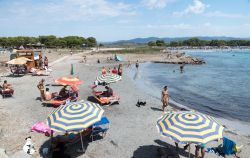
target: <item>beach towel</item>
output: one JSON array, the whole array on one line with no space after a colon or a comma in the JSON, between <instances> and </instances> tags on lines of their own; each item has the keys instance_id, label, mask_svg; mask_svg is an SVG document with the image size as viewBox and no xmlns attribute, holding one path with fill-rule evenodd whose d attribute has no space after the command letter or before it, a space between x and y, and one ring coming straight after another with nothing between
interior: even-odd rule
<instances>
[{"instance_id":1,"label":"beach towel","mask_svg":"<svg viewBox=\"0 0 250 158\"><path fill-rule=\"evenodd\" d=\"M52 134L52 130L43 122L39 122L35 124L34 124L31 129L34 133L35 130L35 132L42 133L47 133Z\"/></svg>"}]
</instances>

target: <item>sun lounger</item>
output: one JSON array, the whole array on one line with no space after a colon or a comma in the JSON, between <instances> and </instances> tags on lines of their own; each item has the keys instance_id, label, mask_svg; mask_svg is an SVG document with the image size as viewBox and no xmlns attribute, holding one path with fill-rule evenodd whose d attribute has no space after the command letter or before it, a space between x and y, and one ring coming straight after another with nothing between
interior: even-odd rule
<instances>
[{"instance_id":1,"label":"sun lounger","mask_svg":"<svg viewBox=\"0 0 250 158\"><path fill-rule=\"evenodd\" d=\"M0 86L0 93L4 99L5 98L8 97L12 97L14 93L14 90L13 89L9 89L3 90L2 86Z\"/></svg>"},{"instance_id":2,"label":"sun lounger","mask_svg":"<svg viewBox=\"0 0 250 158\"><path fill-rule=\"evenodd\" d=\"M106 104L110 105L116 103L120 104L119 103L120 101L120 97L114 93L113 96L109 97L107 97L99 96L103 93L101 92L94 92L94 96L98 102L102 105L108 105Z\"/></svg>"},{"instance_id":3,"label":"sun lounger","mask_svg":"<svg viewBox=\"0 0 250 158\"><path fill-rule=\"evenodd\" d=\"M69 97L67 98L62 99L60 98L55 98L48 101L44 101L43 103L47 105L51 105L56 108L60 106L60 105L64 105L67 101L72 102L78 101L76 100L79 98L75 98Z\"/></svg>"}]
</instances>

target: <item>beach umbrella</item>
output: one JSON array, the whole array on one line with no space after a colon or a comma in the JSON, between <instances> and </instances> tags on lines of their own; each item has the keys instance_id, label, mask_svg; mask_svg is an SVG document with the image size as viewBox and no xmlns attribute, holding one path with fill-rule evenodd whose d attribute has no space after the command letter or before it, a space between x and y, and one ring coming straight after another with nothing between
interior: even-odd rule
<instances>
[{"instance_id":1,"label":"beach umbrella","mask_svg":"<svg viewBox=\"0 0 250 158\"><path fill-rule=\"evenodd\" d=\"M202 114L194 112L188 111L184 111L186 112L171 112L161 117L157 122L157 126L159 133L163 136L169 137L170 138L179 143L190 143L199 144L203 143L205 144L211 141L220 139L222 136L223 131L224 127L218 124L212 117ZM189 151L190 153L190 149L189 147Z\"/></svg>"},{"instance_id":2,"label":"beach umbrella","mask_svg":"<svg viewBox=\"0 0 250 158\"><path fill-rule=\"evenodd\" d=\"M12 65L23 65L27 63L29 61L33 61L29 59L24 57L19 57L21 58L16 58L11 60L5 63Z\"/></svg>"},{"instance_id":3,"label":"beach umbrella","mask_svg":"<svg viewBox=\"0 0 250 158\"><path fill-rule=\"evenodd\" d=\"M54 81L58 84L65 85L79 85L83 83L84 82L79 79L80 78L74 77L64 77L60 78Z\"/></svg>"},{"instance_id":4,"label":"beach umbrella","mask_svg":"<svg viewBox=\"0 0 250 158\"><path fill-rule=\"evenodd\" d=\"M70 75L74 75L74 71L73 64L71 64L71 68Z\"/></svg>"},{"instance_id":5,"label":"beach umbrella","mask_svg":"<svg viewBox=\"0 0 250 158\"><path fill-rule=\"evenodd\" d=\"M104 74L100 76L98 76L96 80L100 83L104 83L103 82L110 84L108 83L113 83L118 81L121 80L121 76L120 76L116 74L107 73L109 74Z\"/></svg>"},{"instance_id":6,"label":"beach umbrella","mask_svg":"<svg viewBox=\"0 0 250 158\"><path fill-rule=\"evenodd\" d=\"M51 130L59 132L71 132L80 131L85 129L93 125L101 120L104 113L104 111L98 104L86 101L83 101L79 102L70 102L63 106L61 106L53 113L47 118L47 123ZM80 133L82 148L83 150L83 143L82 139L81 132Z\"/></svg>"},{"instance_id":7,"label":"beach umbrella","mask_svg":"<svg viewBox=\"0 0 250 158\"><path fill-rule=\"evenodd\" d=\"M47 120L48 125L53 131L62 132L79 131L87 128L99 121L100 121L104 113L104 111L98 104L86 101L82 101L80 102L70 102L64 105L65 106L60 106L57 110L48 117Z\"/></svg>"}]
</instances>

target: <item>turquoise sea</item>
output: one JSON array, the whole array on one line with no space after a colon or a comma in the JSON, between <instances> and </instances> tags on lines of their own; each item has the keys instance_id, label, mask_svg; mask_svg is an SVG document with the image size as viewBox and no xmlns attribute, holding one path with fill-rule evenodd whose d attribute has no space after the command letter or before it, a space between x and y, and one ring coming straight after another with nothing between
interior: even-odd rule
<instances>
[{"instance_id":1,"label":"turquoise sea","mask_svg":"<svg viewBox=\"0 0 250 158\"><path fill-rule=\"evenodd\" d=\"M199 50L185 52L187 54L201 58L205 60L206 64L200 65L185 65L183 74L179 71L179 65L152 63L145 63L140 65L138 73L133 67L133 71L129 71L130 76L143 88L149 93L160 99L161 88L166 85L168 86L171 100L177 103L185 106L216 117L239 120L245 122L250 122L250 50L230 50L232 51L217 50L207 51Z\"/></svg>"}]
</instances>

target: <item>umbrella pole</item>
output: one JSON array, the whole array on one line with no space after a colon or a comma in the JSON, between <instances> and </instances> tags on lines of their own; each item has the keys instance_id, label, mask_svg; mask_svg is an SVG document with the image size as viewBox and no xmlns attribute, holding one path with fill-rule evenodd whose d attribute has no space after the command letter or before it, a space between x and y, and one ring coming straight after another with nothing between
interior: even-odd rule
<instances>
[{"instance_id":1,"label":"umbrella pole","mask_svg":"<svg viewBox=\"0 0 250 158\"><path fill-rule=\"evenodd\" d=\"M190 150L191 146L190 148L191 144L189 144L189 158L190 158Z\"/></svg>"},{"instance_id":2,"label":"umbrella pole","mask_svg":"<svg viewBox=\"0 0 250 158\"><path fill-rule=\"evenodd\" d=\"M84 151L83 142L82 137L82 133L80 131L80 135L81 141L82 151Z\"/></svg>"},{"instance_id":3,"label":"umbrella pole","mask_svg":"<svg viewBox=\"0 0 250 158\"><path fill-rule=\"evenodd\" d=\"M49 152L50 150L53 154L53 149L52 145L53 141L52 143L53 139L53 131L51 131L50 140L50 145Z\"/></svg>"}]
</instances>

